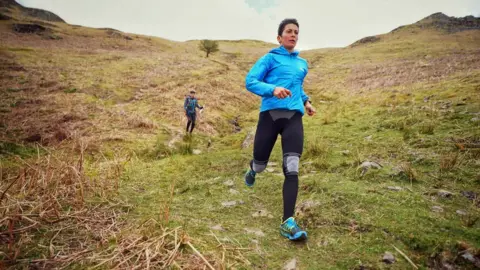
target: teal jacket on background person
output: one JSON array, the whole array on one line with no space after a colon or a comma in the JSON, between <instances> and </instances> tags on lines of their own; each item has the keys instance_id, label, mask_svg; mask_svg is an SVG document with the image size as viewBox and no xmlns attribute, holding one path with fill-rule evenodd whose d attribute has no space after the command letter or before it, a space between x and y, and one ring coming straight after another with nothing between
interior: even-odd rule
<instances>
[{"instance_id":1,"label":"teal jacket on background person","mask_svg":"<svg viewBox=\"0 0 480 270\"><path fill-rule=\"evenodd\" d=\"M189 95L185 98L184 105L184 110L185 110L187 114L195 114L196 112L196 108L203 109L203 106L200 106L197 99Z\"/></svg>"},{"instance_id":2,"label":"teal jacket on background person","mask_svg":"<svg viewBox=\"0 0 480 270\"><path fill-rule=\"evenodd\" d=\"M303 87L303 81L308 72L308 65L305 59L298 56L299 52L295 51L291 53L282 46L272 50L257 61L246 76L246 88L251 92L262 97L260 112L276 109L277 110L294 110L304 114L304 103L310 98L305 93ZM276 87L283 87L291 91L292 96L288 97L284 99L280 99L274 96L273 92Z\"/></svg>"}]
</instances>

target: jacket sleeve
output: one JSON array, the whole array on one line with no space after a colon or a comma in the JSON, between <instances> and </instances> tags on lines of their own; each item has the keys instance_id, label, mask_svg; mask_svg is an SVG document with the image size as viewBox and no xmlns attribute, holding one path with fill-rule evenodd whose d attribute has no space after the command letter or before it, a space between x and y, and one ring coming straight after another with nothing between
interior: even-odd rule
<instances>
[{"instance_id":1,"label":"jacket sleeve","mask_svg":"<svg viewBox=\"0 0 480 270\"><path fill-rule=\"evenodd\" d=\"M305 92L302 84L301 89L301 96L303 104L305 105L305 102L309 100L309 97Z\"/></svg>"},{"instance_id":2,"label":"jacket sleeve","mask_svg":"<svg viewBox=\"0 0 480 270\"><path fill-rule=\"evenodd\" d=\"M303 104L305 105L305 102L309 100L309 96L305 93L303 84L302 82L301 89L301 96ZM308 72L308 63L306 63L305 71L306 71L305 77L307 76Z\"/></svg>"},{"instance_id":3,"label":"jacket sleeve","mask_svg":"<svg viewBox=\"0 0 480 270\"><path fill-rule=\"evenodd\" d=\"M263 81L271 66L269 54L266 54L257 61L251 69L247 75L245 81L247 90L259 96L264 97L273 97L273 92L276 86L275 85L266 83Z\"/></svg>"},{"instance_id":4,"label":"jacket sleeve","mask_svg":"<svg viewBox=\"0 0 480 270\"><path fill-rule=\"evenodd\" d=\"M198 104L198 100L196 103L196 108L203 109L203 106L201 106Z\"/></svg>"},{"instance_id":5,"label":"jacket sleeve","mask_svg":"<svg viewBox=\"0 0 480 270\"><path fill-rule=\"evenodd\" d=\"M189 97L185 98L184 105L184 109L186 112L187 108L188 98Z\"/></svg>"}]
</instances>

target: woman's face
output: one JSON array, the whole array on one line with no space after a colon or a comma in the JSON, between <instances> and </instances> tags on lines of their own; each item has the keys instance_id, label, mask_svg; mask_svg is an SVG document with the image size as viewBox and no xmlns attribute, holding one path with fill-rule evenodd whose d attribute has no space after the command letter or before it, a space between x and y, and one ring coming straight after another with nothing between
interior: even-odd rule
<instances>
[{"instance_id":1,"label":"woman's face","mask_svg":"<svg viewBox=\"0 0 480 270\"><path fill-rule=\"evenodd\" d=\"M298 40L299 28L294 24L287 24L284 29L282 35L277 37L278 42L282 45L288 50L290 51L294 49Z\"/></svg>"}]
</instances>

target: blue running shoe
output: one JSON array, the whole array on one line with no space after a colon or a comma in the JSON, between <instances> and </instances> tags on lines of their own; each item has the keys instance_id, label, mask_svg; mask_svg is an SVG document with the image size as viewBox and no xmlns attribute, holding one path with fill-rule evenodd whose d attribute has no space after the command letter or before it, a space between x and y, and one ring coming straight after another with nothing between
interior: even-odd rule
<instances>
[{"instance_id":1,"label":"blue running shoe","mask_svg":"<svg viewBox=\"0 0 480 270\"><path fill-rule=\"evenodd\" d=\"M291 217L286 220L280 225L280 231L281 235L287 238L292 241L302 241L307 239L307 234L305 231L301 230L299 226L296 223L294 218L292 217Z\"/></svg>"},{"instance_id":2,"label":"blue running shoe","mask_svg":"<svg viewBox=\"0 0 480 270\"><path fill-rule=\"evenodd\" d=\"M245 183L248 187L252 187L254 185L255 181L256 172L250 169L249 169L245 175Z\"/></svg>"}]
</instances>

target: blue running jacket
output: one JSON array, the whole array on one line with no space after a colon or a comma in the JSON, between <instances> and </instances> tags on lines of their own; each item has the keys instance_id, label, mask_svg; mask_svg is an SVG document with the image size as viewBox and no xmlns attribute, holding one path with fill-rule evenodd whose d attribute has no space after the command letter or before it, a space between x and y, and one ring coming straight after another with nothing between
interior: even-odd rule
<instances>
[{"instance_id":1,"label":"blue running jacket","mask_svg":"<svg viewBox=\"0 0 480 270\"><path fill-rule=\"evenodd\" d=\"M303 87L303 81L308 72L308 65L305 59L298 56L299 52L295 51L291 53L282 46L272 50L257 61L246 76L246 88L251 92L262 97L260 112L276 109L277 110L294 110L304 114L304 104L309 98L305 93ZM283 87L291 91L292 96L282 99L276 98L273 94L275 87Z\"/></svg>"}]
</instances>

